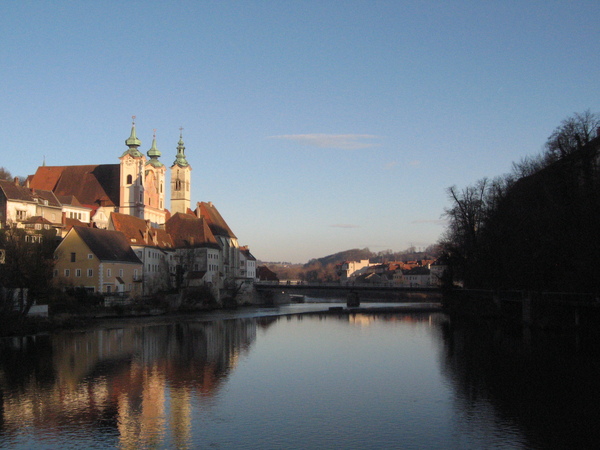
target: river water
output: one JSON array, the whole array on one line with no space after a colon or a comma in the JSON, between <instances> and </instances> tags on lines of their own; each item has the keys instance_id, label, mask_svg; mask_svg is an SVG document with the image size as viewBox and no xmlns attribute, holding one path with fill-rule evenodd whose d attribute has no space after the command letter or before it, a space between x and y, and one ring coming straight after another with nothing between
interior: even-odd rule
<instances>
[{"instance_id":1,"label":"river water","mask_svg":"<svg viewBox=\"0 0 600 450\"><path fill-rule=\"evenodd\" d=\"M0 340L0 448L46 449L131 448L453 448L594 448L600 441L600 372L596 347L578 335L533 335L526 331L456 324L440 313L411 313L332 315L279 315L304 309L325 310L330 304L302 305L190 317L114 321L75 331Z\"/></svg>"}]
</instances>

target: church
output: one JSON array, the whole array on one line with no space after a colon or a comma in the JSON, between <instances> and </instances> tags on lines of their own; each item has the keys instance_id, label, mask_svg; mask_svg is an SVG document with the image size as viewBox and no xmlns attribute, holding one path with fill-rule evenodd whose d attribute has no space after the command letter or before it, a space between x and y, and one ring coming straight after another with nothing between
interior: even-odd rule
<instances>
[{"instance_id":1,"label":"church","mask_svg":"<svg viewBox=\"0 0 600 450\"><path fill-rule=\"evenodd\" d=\"M217 291L227 286L251 283L255 277L255 260L246 247L240 248L236 237L212 202L198 202L192 210L191 201L191 167L187 160L181 131L174 162L170 168L170 184L167 180L167 168L159 159L161 155L154 135L152 144L145 156L140 149L141 145L133 120L130 136L125 141L126 149L119 158L119 164L67 166L42 166L26 180L26 187L33 192L52 192L62 205L63 240L57 249L57 260L54 272L55 277L61 284L83 287L93 292L110 293L116 292L146 295L165 289L208 285ZM105 239L113 239L121 248L126 241L133 253L121 249L123 261L106 260L106 249L96 244ZM97 261L97 265L83 268L82 261ZM115 237L105 232L116 232L123 235L123 239ZM133 255L137 256L139 267L133 268ZM119 268L105 269L110 264L120 263ZM166 207L166 195L170 195L170 211ZM103 253L105 259L97 257L96 253ZM81 248L87 249L78 257Z\"/></svg>"},{"instance_id":2,"label":"church","mask_svg":"<svg viewBox=\"0 0 600 450\"><path fill-rule=\"evenodd\" d=\"M120 164L85 165L75 166L40 166L35 174L27 178L27 185L30 189L52 191L60 199L77 203L90 210L91 220L99 228L107 228L111 212L117 212L150 221L153 227L164 225L169 216L165 199L167 188L166 176L167 168L159 159L161 154L157 147L155 135L146 156L140 150L141 143L136 134L135 122L133 122L130 136L125 141L127 148L119 158ZM186 158L184 140L180 134L175 160L170 168L171 178L170 188L171 214L179 212L186 214L191 206L190 188L192 169Z\"/></svg>"}]
</instances>

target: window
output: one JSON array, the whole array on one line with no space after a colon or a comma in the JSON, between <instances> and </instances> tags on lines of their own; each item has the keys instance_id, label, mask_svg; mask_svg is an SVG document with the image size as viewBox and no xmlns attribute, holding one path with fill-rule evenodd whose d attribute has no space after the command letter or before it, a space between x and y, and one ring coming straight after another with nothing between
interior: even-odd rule
<instances>
[{"instance_id":1,"label":"window","mask_svg":"<svg viewBox=\"0 0 600 450\"><path fill-rule=\"evenodd\" d=\"M93 259L93 254L88 254L88 259Z\"/></svg>"},{"instance_id":2,"label":"window","mask_svg":"<svg viewBox=\"0 0 600 450\"><path fill-rule=\"evenodd\" d=\"M107 277L111 277L112 276L112 272L110 268L108 268L107 271Z\"/></svg>"},{"instance_id":3,"label":"window","mask_svg":"<svg viewBox=\"0 0 600 450\"><path fill-rule=\"evenodd\" d=\"M81 269L76 269L75 274L76 277L81 277Z\"/></svg>"},{"instance_id":4,"label":"window","mask_svg":"<svg viewBox=\"0 0 600 450\"><path fill-rule=\"evenodd\" d=\"M65 269L64 272L64 276L66 277L70 277L70 271L69 269Z\"/></svg>"},{"instance_id":5,"label":"window","mask_svg":"<svg viewBox=\"0 0 600 450\"><path fill-rule=\"evenodd\" d=\"M138 269L134 269L134 279L137 279L138 277Z\"/></svg>"},{"instance_id":6,"label":"window","mask_svg":"<svg viewBox=\"0 0 600 450\"><path fill-rule=\"evenodd\" d=\"M70 261L72 262L76 262L76 253L72 252L70 255Z\"/></svg>"},{"instance_id":7,"label":"window","mask_svg":"<svg viewBox=\"0 0 600 450\"><path fill-rule=\"evenodd\" d=\"M119 277L123 277L123 269L119 269Z\"/></svg>"},{"instance_id":8,"label":"window","mask_svg":"<svg viewBox=\"0 0 600 450\"><path fill-rule=\"evenodd\" d=\"M88 269L87 271L87 275L88 277L92 277L93 275L93 269Z\"/></svg>"},{"instance_id":9,"label":"window","mask_svg":"<svg viewBox=\"0 0 600 450\"><path fill-rule=\"evenodd\" d=\"M27 212L22 210L17 210L16 212L16 216L17 220L25 220L27 217Z\"/></svg>"},{"instance_id":10,"label":"window","mask_svg":"<svg viewBox=\"0 0 600 450\"><path fill-rule=\"evenodd\" d=\"M35 224L35 228L36 230L40 230L42 229L42 225L40 224Z\"/></svg>"},{"instance_id":11,"label":"window","mask_svg":"<svg viewBox=\"0 0 600 450\"><path fill-rule=\"evenodd\" d=\"M132 184L132 175L127 175L126 183L129 185Z\"/></svg>"},{"instance_id":12,"label":"window","mask_svg":"<svg viewBox=\"0 0 600 450\"><path fill-rule=\"evenodd\" d=\"M58 277L58 271L56 268L53 272L53 276L54 278Z\"/></svg>"},{"instance_id":13,"label":"window","mask_svg":"<svg viewBox=\"0 0 600 450\"><path fill-rule=\"evenodd\" d=\"M106 288L106 293L111 293L112 287L111 285L107 285Z\"/></svg>"}]
</instances>

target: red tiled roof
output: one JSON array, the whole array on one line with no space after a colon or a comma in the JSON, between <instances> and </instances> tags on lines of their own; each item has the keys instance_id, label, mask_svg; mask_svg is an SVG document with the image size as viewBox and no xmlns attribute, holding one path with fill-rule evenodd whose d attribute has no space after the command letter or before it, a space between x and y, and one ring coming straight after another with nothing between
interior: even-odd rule
<instances>
[{"instance_id":1,"label":"red tiled roof","mask_svg":"<svg viewBox=\"0 0 600 450\"><path fill-rule=\"evenodd\" d=\"M79 207L84 207L74 195L66 195L64 196L57 196L61 204L65 205L69 205Z\"/></svg>"},{"instance_id":2,"label":"red tiled roof","mask_svg":"<svg viewBox=\"0 0 600 450\"><path fill-rule=\"evenodd\" d=\"M89 205L97 204L103 201L109 206L119 206L119 186L120 164L108 164L104 165L60 166L40 166L30 180L30 188L52 190L56 195L63 196L74 195L82 204Z\"/></svg>"},{"instance_id":3,"label":"red tiled roof","mask_svg":"<svg viewBox=\"0 0 600 450\"><path fill-rule=\"evenodd\" d=\"M212 203L200 202L197 205L196 214L200 217L206 219L210 228L214 235L223 236L236 239L236 237L216 208Z\"/></svg>"},{"instance_id":4,"label":"red tiled roof","mask_svg":"<svg viewBox=\"0 0 600 450\"><path fill-rule=\"evenodd\" d=\"M255 261L256 259L251 253L248 246L243 246L239 248L240 252L246 257L246 259Z\"/></svg>"},{"instance_id":5,"label":"red tiled roof","mask_svg":"<svg viewBox=\"0 0 600 450\"><path fill-rule=\"evenodd\" d=\"M265 266L259 266L256 271L257 278L262 281L279 281L279 280L276 274L267 267Z\"/></svg>"},{"instance_id":6,"label":"red tiled roof","mask_svg":"<svg viewBox=\"0 0 600 450\"><path fill-rule=\"evenodd\" d=\"M21 201L34 202L38 199L47 200L47 206L62 207L56 196L51 190L33 189L23 186L18 185L11 181L0 180L0 189L8 200L16 200Z\"/></svg>"},{"instance_id":7,"label":"red tiled roof","mask_svg":"<svg viewBox=\"0 0 600 450\"><path fill-rule=\"evenodd\" d=\"M63 225L65 230L67 230L67 231L76 226L79 226L84 227L89 226L89 225L78 220L79 219L69 218L65 217L63 220Z\"/></svg>"},{"instance_id":8,"label":"red tiled roof","mask_svg":"<svg viewBox=\"0 0 600 450\"><path fill-rule=\"evenodd\" d=\"M53 225L51 224L53 223L46 219L41 216L33 216L22 222L25 224L42 224Z\"/></svg>"},{"instance_id":9,"label":"red tiled roof","mask_svg":"<svg viewBox=\"0 0 600 450\"><path fill-rule=\"evenodd\" d=\"M180 213L175 213L165 224L166 231L171 237L176 248L205 247L220 248L220 247L207 222L204 218L197 218L191 215Z\"/></svg>"},{"instance_id":10,"label":"red tiled roof","mask_svg":"<svg viewBox=\"0 0 600 450\"><path fill-rule=\"evenodd\" d=\"M112 212L110 218L114 229L123 233L132 245L152 246L162 248L174 248L173 240L166 230L158 228L152 228L146 220L133 216Z\"/></svg>"}]
</instances>

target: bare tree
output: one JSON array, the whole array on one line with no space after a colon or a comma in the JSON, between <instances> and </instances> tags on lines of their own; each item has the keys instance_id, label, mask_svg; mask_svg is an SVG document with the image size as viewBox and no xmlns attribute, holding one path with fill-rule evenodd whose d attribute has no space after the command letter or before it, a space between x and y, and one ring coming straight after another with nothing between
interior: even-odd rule
<instances>
[{"instance_id":1,"label":"bare tree","mask_svg":"<svg viewBox=\"0 0 600 450\"><path fill-rule=\"evenodd\" d=\"M23 315L27 315L28 311L35 301L48 294L52 277L54 239L54 232L50 230L44 230L41 234L41 242L26 242L27 235L23 229L13 228L7 228L0 231L0 246L4 251L5 258L0 271L0 288L9 295L5 297L4 309L11 308ZM11 301L16 298L16 304L6 304Z\"/></svg>"},{"instance_id":2,"label":"bare tree","mask_svg":"<svg viewBox=\"0 0 600 450\"><path fill-rule=\"evenodd\" d=\"M563 120L560 125L553 131L545 145L547 151L549 155L557 157L563 157L580 148L595 137L597 130L600 126L600 115L597 113L592 113L589 109L581 113L575 113L574 115Z\"/></svg>"},{"instance_id":3,"label":"bare tree","mask_svg":"<svg viewBox=\"0 0 600 450\"><path fill-rule=\"evenodd\" d=\"M13 179L11 174L8 170L3 167L0 167L0 180L11 180Z\"/></svg>"}]
</instances>

